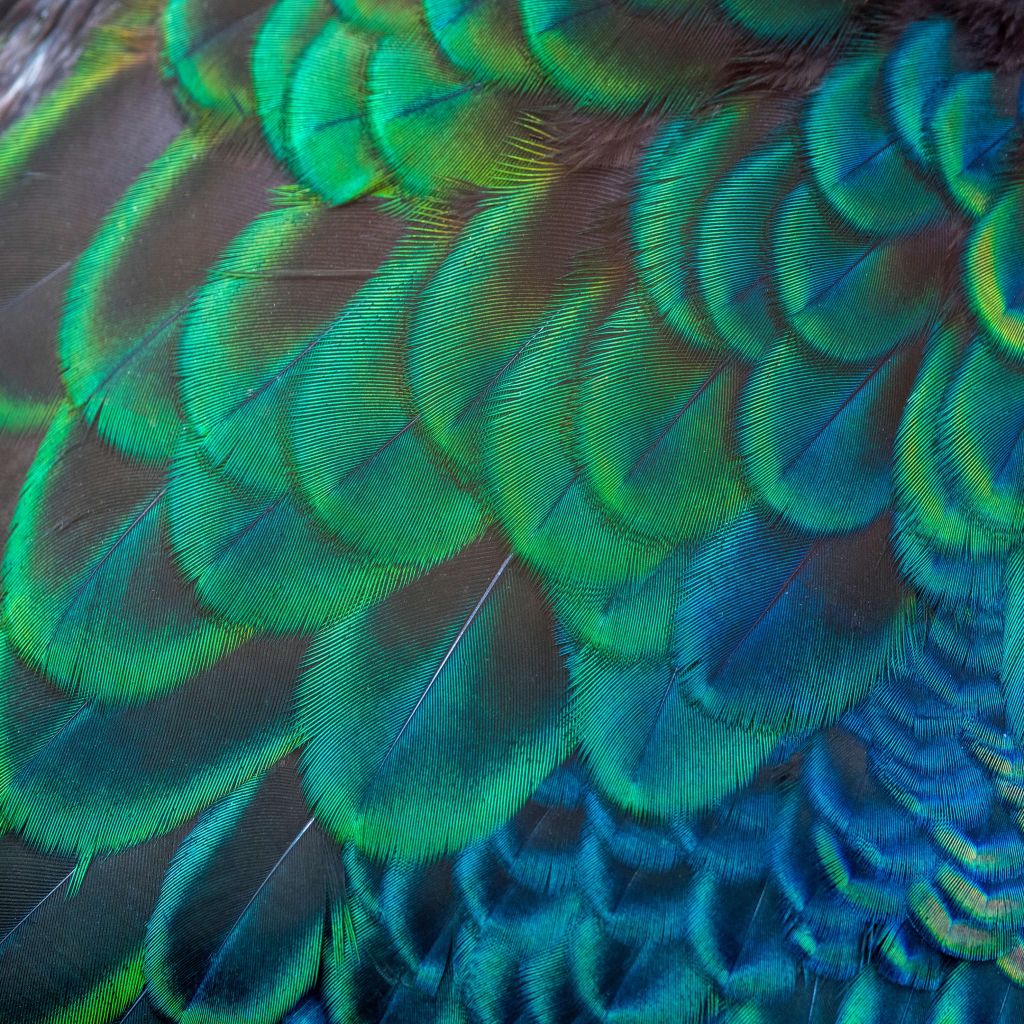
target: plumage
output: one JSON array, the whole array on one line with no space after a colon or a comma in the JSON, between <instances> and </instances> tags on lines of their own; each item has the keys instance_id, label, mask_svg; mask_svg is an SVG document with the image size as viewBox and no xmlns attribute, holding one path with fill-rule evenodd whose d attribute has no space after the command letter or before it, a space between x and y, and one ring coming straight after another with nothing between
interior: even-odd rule
<instances>
[{"instance_id":1,"label":"plumage","mask_svg":"<svg viewBox=\"0 0 1024 1024\"><path fill-rule=\"evenodd\" d=\"M0 1021L31 1024L1010 1024L1024 1008L1024 317L1021 311L1022 21L1009 0L129 0L88 35L80 55L0 137ZM0 79L41 83L46 50L24 57L0 19Z\"/></svg>"}]
</instances>

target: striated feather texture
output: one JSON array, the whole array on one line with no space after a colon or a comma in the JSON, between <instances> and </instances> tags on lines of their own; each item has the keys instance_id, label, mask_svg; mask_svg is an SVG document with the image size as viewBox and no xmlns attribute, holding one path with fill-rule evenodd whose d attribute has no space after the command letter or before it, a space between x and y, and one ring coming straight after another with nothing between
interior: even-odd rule
<instances>
[{"instance_id":1,"label":"striated feather texture","mask_svg":"<svg viewBox=\"0 0 1024 1024\"><path fill-rule=\"evenodd\" d=\"M1024 17L1009 0L128 0L92 33L75 68L0 136L0 1020L29 1024L1007 1024L1024 1012ZM14 43L0 47L0 83L22 66Z\"/></svg>"}]
</instances>

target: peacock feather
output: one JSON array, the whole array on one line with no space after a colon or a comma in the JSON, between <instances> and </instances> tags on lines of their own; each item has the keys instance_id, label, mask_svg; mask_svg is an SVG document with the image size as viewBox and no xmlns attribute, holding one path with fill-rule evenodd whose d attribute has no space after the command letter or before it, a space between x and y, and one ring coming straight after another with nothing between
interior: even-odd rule
<instances>
[{"instance_id":1,"label":"peacock feather","mask_svg":"<svg viewBox=\"0 0 1024 1024\"><path fill-rule=\"evenodd\" d=\"M74 67L0 136L0 1022L19 1024L1007 1024L1024 1016L1024 22L1013 0L127 0L91 31ZM15 32L0 50L0 72L15 62Z\"/></svg>"}]
</instances>

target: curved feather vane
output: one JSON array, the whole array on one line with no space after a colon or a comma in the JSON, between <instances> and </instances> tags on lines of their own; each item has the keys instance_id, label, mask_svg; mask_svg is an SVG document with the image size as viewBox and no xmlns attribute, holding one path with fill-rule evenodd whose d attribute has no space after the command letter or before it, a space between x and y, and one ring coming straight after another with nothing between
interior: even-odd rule
<instances>
[{"instance_id":1,"label":"curved feather vane","mask_svg":"<svg viewBox=\"0 0 1024 1024\"><path fill-rule=\"evenodd\" d=\"M699 538L727 520L739 507L743 494L739 468L727 429L743 376L736 364L697 352L686 353L660 329L640 295L628 296L597 332L598 338L587 359L579 394L578 446L589 483L600 501L628 528L676 543Z\"/></svg>"},{"instance_id":2,"label":"curved feather vane","mask_svg":"<svg viewBox=\"0 0 1024 1024\"><path fill-rule=\"evenodd\" d=\"M17 1024L912 1024L1010 1024L1024 1006L1024 378L1021 24L1012 0L131 0L86 41L78 65L0 140L0 1019ZM79 16L79 4L0 19L0 109L71 51L58 28ZM20 52L40 20L44 49Z\"/></svg>"},{"instance_id":3,"label":"curved feather vane","mask_svg":"<svg viewBox=\"0 0 1024 1024\"><path fill-rule=\"evenodd\" d=\"M751 732L713 717L686 698L678 672L667 662L622 663L598 651L583 649L570 660L580 752L602 792L619 805L638 814L670 816L707 808L756 774L778 741L770 732Z\"/></svg>"},{"instance_id":4,"label":"curved feather vane","mask_svg":"<svg viewBox=\"0 0 1024 1024\"><path fill-rule=\"evenodd\" d=\"M900 412L917 370L920 350L915 345L897 346L868 365L833 364L795 344L783 342L760 363L744 393L739 413L739 440L750 482L764 503L799 529L823 533L844 532L864 527L888 509L891 497L892 450Z\"/></svg>"},{"instance_id":5,"label":"curved feather vane","mask_svg":"<svg viewBox=\"0 0 1024 1024\"><path fill-rule=\"evenodd\" d=\"M254 103L249 55L252 45L270 6L270 0L170 0L163 9L162 24L166 57L169 67L187 101L229 116L243 117L253 109Z\"/></svg>"},{"instance_id":6,"label":"curved feather vane","mask_svg":"<svg viewBox=\"0 0 1024 1024\"><path fill-rule=\"evenodd\" d=\"M244 484L279 492L286 487L289 410L305 367L329 338L332 323L383 262L401 235L403 225L376 200L335 210L304 202L271 212L252 221L236 238L210 274L186 321L181 342L181 393L185 415L207 458L230 477Z\"/></svg>"},{"instance_id":7,"label":"curved feather vane","mask_svg":"<svg viewBox=\"0 0 1024 1024\"><path fill-rule=\"evenodd\" d=\"M887 541L888 523L880 519L863 531L837 539L810 536L774 524L752 512L741 517L701 551L688 568L680 609L674 658L684 691L713 715L749 728L795 731L827 723L863 694L899 649L901 612L907 599L898 579ZM759 700L748 699L750 677L762 680ZM730 589L719 585L723 576L733 580Z\"/></svg>"},{"instance_id":8,"label":"curved feather vane","mask_svg":"<svg viewBox=\"0 0 1024 1024\"><path fill-rule=\"evenodd\" d=\"M10 834L0 840L0 864L4 881L0 910L0 981L5 1017L16 1024L45 1020L99 1024L129 1010L143 988L143 948L147 923L177 839L173 836L138 845L118 855L79 863L42 854Z\"/></svg>"},{"instance_id":9,"label":"curved feather vane","mask_svg":"<svg viewBox=\"0 0 1024 1024\"><path fill-rule=\"evenodd\" d=\"M165 545L167 484L165 471L132 465L98 439L71 410L65 409L55 420L40 448L17 509L4 563L5 615L12 644L24 658L64 685L108 703L128 702L169 690L242 639L242 633L226 629L204 613L168 555ZM138 642L126 647L122 641L126 624L134 630Z\"/></svg>"},{"instance_id":10,"label":"curved feather vane","mask_svg":"<svg viewBox=\"0 0 1024 1024\"><path fill-rule=\"evenodd\" d=\"M663 18L618 0L596 3L586 0L519 0L523 29L530 51L555 85L581 106L625 112L654 108L686 108L694 105L701 93L712 92L733 44L731 28L701 6L676 18Z\"/></svg>"},{"instance_id":11,"label":"curved feather vane","mask_svg":"<svg viewBox=\"0 0 1024 1024\"><path fill-rule=\"evenodd\" d=\"M204 816L179 850L167 874L146 937L145 963L154 1005L182 1021L274 1021L303 996L315 979L320 957L327 899L343 885L339 853L304 809L289 761L260 780L251 781Z\"/></svg>"},{"instance_id":12,"label":"curved feather vane","mask_svg":"<svg viewBox=\"0 0 1024 1024\"><path fill-rule=\"evenodd\" d=\"M344 203L369 191L385 179L386 171L370 129L366 94L369 59L375 47L375 38L333 18L327 18L317 35L299 55L293 76L285 81L281 115L269 119L275 126L270 143L287 158L299 178L329 202ZM267 19L266 39L277 39L271 19Z\"/></svg>"},{"instance_id":13,"label":"curved feather vane","mask_svg":"<svg viewBox=\"0 0 1024 1024\"><path fill-rule=\"evenodd\" d=\"M567 751L563 708L565 683L552 630L537 591L511 557L485 540L368 611L323 630L314 643L299 700L299 726L308 741L302 764L305 788L318 815L340 839L353 838L369 852L424 856L457 848L506 818ZM486 667L507 674L511 687L481 689L478 675ZM408 810L429 808L436 827L428 832L415 826ZM390 685L365 687L375 676ZM518 644L524 634L534 638L529 647Z\"/></svg>"},{"instance_id":14,"label":"curved feather vane","mask_svg":"<svg viewBox=\"0 0 1024 1024\"><path fill-rule=\"evenodd\" d=\"M305 51L329 22L332 8L326 0L291 0L274 4L260 28L253 47L251 59L254 98L261 125L273 153L282 161L289 158L289 141L286 112L290 95L295 89L292 78Z\"/></svg>"},{"instance_id":15,"label":"curved feather vane","mask_svg":"<svg viewBox=\"0 0 1024 1024\"><path fill-rule=\"evenodd\" d=\"M286 646L255 640L228 655L216 668L201 672L169 696L139 706L107 707L57 691L6 651L3 656L4 712L0 744L0 806L5 820L42 848L88 859L96 853L120 850L171 830L294 748L289 680L296 682L304 645L293 641Z\"/></svg>"},{"instance_id":16,"label":"curved feather vane","mask_svg":"<svg viewBox=\"0 0 1024 1024\"><path fill-rule=\"evenodd\" d=\"M169 537L178 567L192 582L201 601L229 621L284 633L311 630L334 618L371 604L416 574L412 568L369 559L331 536L293 496L247 488L225 477L206 461L196 445L186 439L176 454L168 486Z\"/></svg>"},{"instance_id":17,"label":"curved feather vane","mask_svg":"<svg viewBox=\"0 0 1024 1024\"><path fill-rule=\"evenodd\" d=\"M77 263L67 294L68 309L61 327L61 357L67 394L106 441L130 454L156 460L167 459L179 428L180 418L175 382L178 339L194 296L220 251L250 219L266 207L268 187L280 180L278 171L244 135L203 130L181 134L121 198ZM197 215L213 203L221 212L214 232ZM197 227L191 232L182 230L180 224L192 222Z\"/></svg>"},{"instance_id":18,"label":"curved feather vane","mask_svg":"<svg viewBox=\"0 0 1024 1024\"><path fill-rule=\"evenodd\" d=\"M482 532L486 518L474 495L460 487L441 463L434 458L419 427L419 416L413 412L402 373L403 343L409 321L409 296L439 262L445 246L429 243L396 254L345 310L305 365L292 416L291 450L303 495L332 534L367 556L426 569L466 545ZM415 492L407 485L411 479L418 483ZM368 394L373 412L367 414Z\"/></svg>"},{"instance_id":19,"label":"curved feather vane","mask_svg":"<svg viewBox=\"0 0 1024 1024\"><path fill-rule=\"evenodd\" d=\"M181 126L170 97L160 87L152 55L146 52L130 19L119 31L113 27L98 37L73 75L5 135L0 143L0 203L4 224L0 255L0 309L4 326L0 329L4 371L0 383L0 425L13 430L44 424L60 394L54 336L72 267L107 211L148 162L158 156Z\"/></svg>"},{"instance_id":20,"label":"curved feather vane","mask_svg":"<svg viewBox=\"0 0 1024 1024\"><path fill-rule=\"evenodd\" d=\"M402 186L415 194L432 195L466 184L484 186L496 183L503 159L508 155L516 125L517 109L511 97L483 83L458 76L437 55L431 43L419 33L384 39L372 55L367 71L367 112L374 141Z\"/></svg>"},{"instance_id":21,"label":"curved feather vane","mask_svg":"<svg viewBox=\"0 0 1024 1024\"><path fill-rule=\"evenodd\" d=\"M613 174L583 173L561 177L551 172L525 188L497 195L472 218L452 250L424 289L416 308L409 344L408 376L414 400L434 441L470 481L478 481L481 473L483 437L487 413L503 380L513 371L538 332L560 281L585 264L606 220L614 222L621 204L621 179ZM466 300L477 312L472 321L463 314Z\"/></svg>"}]
</instances>

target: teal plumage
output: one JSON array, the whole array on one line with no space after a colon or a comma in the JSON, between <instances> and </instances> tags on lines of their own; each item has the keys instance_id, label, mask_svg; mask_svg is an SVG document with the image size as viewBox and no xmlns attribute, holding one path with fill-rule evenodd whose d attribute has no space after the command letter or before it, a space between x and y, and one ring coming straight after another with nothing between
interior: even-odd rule
<instances>
[{"instance_id":1,"label":"teal plumage","mask_svg":"<svg viewBox=\"0 0 1024 1024\"><path fill-rule=\"evenodd\" d=\"M882 1024L1008 1024L1024 1011L1024 378L1022 18L1011 0L783 0L132 0L92 34L74 69L0 138L0 1018L17 1024Z\"/></svg>"}]
</instances>

